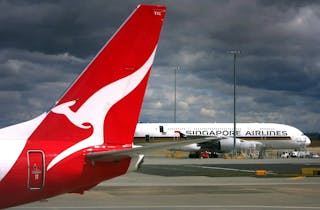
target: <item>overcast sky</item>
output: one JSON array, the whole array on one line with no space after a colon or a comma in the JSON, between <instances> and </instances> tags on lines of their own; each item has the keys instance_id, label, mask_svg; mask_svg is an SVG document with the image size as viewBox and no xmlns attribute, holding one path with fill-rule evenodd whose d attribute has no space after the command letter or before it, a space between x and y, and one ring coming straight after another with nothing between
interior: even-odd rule
<instances>
[{"instance_id":1,"label":"overcast sky","mask_svg":"<svg viewBox=\"0 0 320 210\"><path fill-rule=\"evenodd\" d=\"M320 1L281 1L227 0L215 1L211 0L187 1L183 0L167 1L104 1L80 1L76 0L60 1L31 0L27 1L0 0L0 123L1 127L31 119L49 109L69 85L83 69L139 3L158 3L167 5L167 13L160 39L159 45L140 117L140 122L174 122L174 69L179 66L177 73L177 122L233 122L233 56L226 52L231 49L238 49L242 52L237 58L236 68L237 72L237 122L272 122L288 124L307 132L319 131L320 117Z\"/></svg>"}]
</instances>

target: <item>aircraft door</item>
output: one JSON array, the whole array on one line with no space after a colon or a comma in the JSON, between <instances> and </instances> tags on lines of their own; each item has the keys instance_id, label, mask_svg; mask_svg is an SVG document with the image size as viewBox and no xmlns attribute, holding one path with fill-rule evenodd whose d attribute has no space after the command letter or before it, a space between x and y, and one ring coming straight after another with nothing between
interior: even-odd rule
<instances>
[{"instance_id":1,"label":"aircraft door","mask_svg":"<svg viewBox=\"0 0 320 210\"><path fill-rule=\"evenodd\" d=\"M42 188L44 184L45 172L44 154L42 151L36 150L30 150L32 151L28 151L28 188L31 190L38 190Z\"/></svg>"}]
</instances>

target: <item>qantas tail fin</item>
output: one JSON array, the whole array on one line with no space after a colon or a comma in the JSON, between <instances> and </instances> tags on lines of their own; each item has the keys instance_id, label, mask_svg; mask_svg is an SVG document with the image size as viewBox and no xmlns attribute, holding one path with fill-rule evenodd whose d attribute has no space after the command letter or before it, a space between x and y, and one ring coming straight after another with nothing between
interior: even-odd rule
<instances>
[{"instance_id":1,"label":"qantas tail fin","mask_svg":"<svg viewBox=\"0 0 320 210\"><path fill-rule=\"evenodd\" d=\"M40 140L71 141L68 153L72 153L87 147L99 145L130 147L131 146L143 99L148 79L155 54L160 33L166 10L165 6L147 5L140 5L128 18L87 67L79 77L50 111L32 135L30 140Z\"/></svg>"}]
</instances>

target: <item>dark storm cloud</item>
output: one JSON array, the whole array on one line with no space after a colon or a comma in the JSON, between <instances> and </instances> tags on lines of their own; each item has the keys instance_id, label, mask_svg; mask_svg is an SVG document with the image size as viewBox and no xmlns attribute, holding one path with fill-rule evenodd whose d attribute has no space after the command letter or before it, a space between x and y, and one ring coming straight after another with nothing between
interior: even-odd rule
<instances>
[{"instance_id":1,"label":"dark storm cloud","mask_svg":"<svg viewBox=\"0 0 320 210\"><path fill-rule=\"evenodd\" d=\"M76 1L72 0L70 1L0 1L0 7L1 11L0 18L0 46L7 48L26 48L32 51L39 51L51 54L64 52L68 52L74 55L85 57L94 53L99 50L104 42L106 37L110 37L130 13L136 4L134 2L104 1Z\"/></svg>"},{"instance_id":2,"label":"dark storm cloud","mask_svg":"<svg viewBox=\"0 0 320 210\"><path fill-rule=\"evenodd\" d=\"M183 122L232 122L233 92L233 57L225 52L231 49L239 49L243 52L237 57L237 87L238 99L237 106L239 122L269 122L286 123L308 131L318 131L320 122L319 103L320 93L320 37L320 3L316 1L287 1L221 0L217 1L205 0L198 1L186 0L167 1L163 0L160 4L165 4L168 8L154 65L139 121L158 122L171 122L173 118L174 69L179 66L177 73L177 120ZM90 60L139 3L154 3L154 1L74 1L31 1L0 1L0 87L1 125L28 119L49 108L87 64Z\"/></svg>"},{"instance_id":3,"label":"dark storm cloud","mask_svg":"<svg viewBox=\"0 0 320 210\"><path fill-rule=\"evenodd\" d=\"M288 3L273 4L262 1L218 1L218 3L214 3L202 6L195 5L183 4L185 14L172 17L170 20L174 22L173 26L175 33L171 33L178 43L173 46L178 52L185 50L193 54L200 52L209 53L213 50L217 53L221 53L225 54L226 50L234 48L241 49L243 53L240 59L247 61L250 71L259 65L275 65L276 68L288 67L292 65L307 63L306 59L314 62L317 57L314 53L319 51L319 39L315 34L320 31L317 26L319 18L319 5L313 4L301 7L300 4ZM221 58L211 57L212 61L205 65L211 65L214 60ZM226 57L223 63L228 60ZM262 5L268 5L263 8Z\"/></svg>"},{"instance_id":4,"label":"dark storm cloud","mask_svg":"<svg viewBox=\"0 0 320 210\"><path fill-rule=\"evenodd\" d=\"M6 124L6 125L19 122L22 120L30 119L36 115L45 111L51 106L53 105L58 98L79 73L79 69L83 69L88 62L88 60L79 59L66 53L63 54L49 55L37 52L31 52L24 50L8 49L6 50L0 50L0 97L1 117L0 124Z\"/></svg>"},{"instance_id":5,"label":"dark storm cloud","mask_svg":"<svg viewBox=\"0 0 320 210\"><path fill-rule=\"evenodd\" d=\"M0 89L3 90L27 91L31 89L36 85L40 83L44 83L61 81L65 81L66 78L70 77L76 73L81 73L73 70L76 69L83 68L86 61L72 56L66 53L64 54L50 55L22 50L14 50L0 50L0 66L1 70L0 75Z\"/></svg>"}]
</instances>

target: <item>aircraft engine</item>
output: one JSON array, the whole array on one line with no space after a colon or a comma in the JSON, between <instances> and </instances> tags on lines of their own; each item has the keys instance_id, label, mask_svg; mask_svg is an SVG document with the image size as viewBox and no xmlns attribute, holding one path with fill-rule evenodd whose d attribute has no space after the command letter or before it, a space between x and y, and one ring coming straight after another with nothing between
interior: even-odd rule
<instances>
[{"instance_id":1,"label":"aircraft engine","mask_svg":"<svg viewBox=\"0 0 320 210\"><path fill-rule=\"evenodd\" d=\"M261 143L256 141L248 141L240 139L237 138L236 141L235 147L237 151L244 150L246 150L255 149L261 145ZM232 138L229 138L221 140L218 143L218 147L221 152L231 152L233 149L234 143L234 139Z\"/></svg>"}]
</instances>

